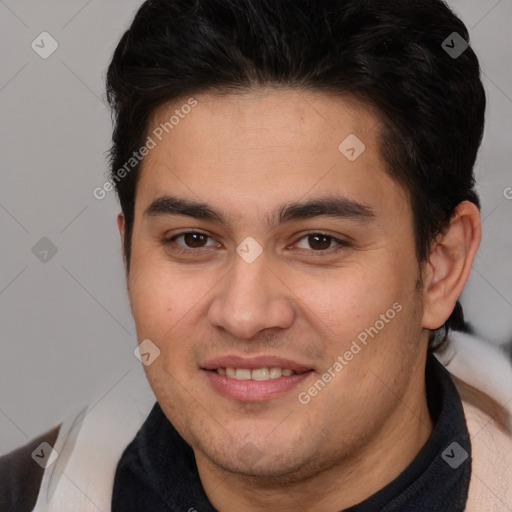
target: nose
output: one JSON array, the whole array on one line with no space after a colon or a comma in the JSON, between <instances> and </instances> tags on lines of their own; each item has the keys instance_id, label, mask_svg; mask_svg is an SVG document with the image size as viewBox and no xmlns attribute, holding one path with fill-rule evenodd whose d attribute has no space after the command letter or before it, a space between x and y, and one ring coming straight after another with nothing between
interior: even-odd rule
<instances>
[{"instance_id":1,"label":"nose","mask_svg":"<svg viewBox=\"0 0 512 512\"><path fill-rule=\"evenodd\" d=\"M236 255L231 269L216 289L216 294L213 298L208 313L209 322L215 327L221 328L240 339L249 340L253 338L262 330L275 328L286 329L292 325L295 317L295 310L293 304L293 294L278 278L276 274L268 265L267 259L262 255L250 264Z\"/></svg>"}]
</instances>

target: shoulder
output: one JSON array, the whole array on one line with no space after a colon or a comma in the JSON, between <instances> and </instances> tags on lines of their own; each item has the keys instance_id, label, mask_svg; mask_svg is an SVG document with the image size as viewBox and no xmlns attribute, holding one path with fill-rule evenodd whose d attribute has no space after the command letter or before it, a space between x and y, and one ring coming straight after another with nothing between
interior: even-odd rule
<instances>
[{"instance_id":1,"label":"shoulder","mask_svg":"<svg viewBox=\"0 0 512 512\"><path fill-rule=\"evenodd\" d=\"M485 510L492 512L508 512L512 503L512 435L501 414L502 410L494 405L488 408L481 407L480 403L473 401L470 394L467 400L462 399L469 433L471 441L472 457L472 473L469 490L467 512L474 512ZM490 397L487 401L493 401Z\"/></svg>"},{"instance_id":2,"label":"shoulder","mask_svg":"<svg viewBox=\"0 0 512 512\"><path fill-rule=\"evenodd\" d=\"M32 457L32 453L38 448L41 443L45 442L52 446L54 445L58 435L60 426L59 425L23 446L1 457L0 458L0 512L30 512L34 507L36 502L44 471L44 468L37 464Z\"/></svg>"},{"instance_id":3,"label":"shoulder","mask_svg":"<svg viewBox=\"0 0 512 512\"><path fill-rule=\"evenodd\" d=\"M500 348L472 335L457 332L451 334L451 343L447 353L438 356L451 373L461 397L472 449L472 471L466 512L478 512L485 510L491 512L509 512L512 501L512 364L507 356Z\"/></svg>"}]
</instances>

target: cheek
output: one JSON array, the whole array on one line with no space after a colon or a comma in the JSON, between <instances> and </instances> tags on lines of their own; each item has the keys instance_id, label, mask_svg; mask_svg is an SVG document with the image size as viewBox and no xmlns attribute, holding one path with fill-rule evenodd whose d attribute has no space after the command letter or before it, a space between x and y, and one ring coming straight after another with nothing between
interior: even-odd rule
<instances>
[{"instance_id":1,"label":"cheek","mask_svg":"<svg viewBox=\"0 0 512 512\"><path fill-rule=\"evenodd\" d=\"M151 330L160 330L159 326L166 313L172 314L173 308L169 298L172 297L173 290L168 287L166 281L158 277L158 273L144 271L144 268L134 265L131 270L129 290L134 319L138 330L145 331L149 326L153 326ZM144 335L151 338L150 332Z\"/></svg>"},{"instance_id":2,"label":"cheek","mask_svg":"<svg viewBox=\"0 0 512 512\"><path fill-rule=\"evenodd\" d=\"M332 274L328 280L322 284L312 279L297 284L294 289L304 304L324 325L329 327L335 332L345 332L352 326L360 326L365 327L368 322L373 323L397 301L409 293L411 286L398 276L392 277L393 271L388 267L387 271L374 269L367 266L355 266L348 268L342 268Z\"/></svg>"},{"instance_id":3,"label":"cheek","mask_svg":"<svg viewBox=\"0 0 512 512\"><path fill-rule=\"evenodd\" d=\"M204 324L201 320L206 318L208 302L220 277L216 274L203 272L190 268L174 266L162 256L156 256L149 251L145 254L140 250L140 255L135 253L132 262L129 281L129 291L131 304L139 341L148 337L158 345L162 351L177 353L181 347L188 347L188 344L173 342L189 339L203 330Z\"/></svg>"},{"instance_id":4,"label":"cheek","mask_svg":"<svg viewBox=\"0 0 512 512\"><path fill-rule=\"evenodd\" d=\"M416 290L416 268L414 263L388 258L376 257L373 263L340 268L321 283L315 280L304 280L296 285L297 294L303 301L302 312L311 324L317 326L329 361L335 361L337 357L351 350L357 353L357 357L347 353L348 358L352 358L365 363L372 359L385 362L412 349L404 345L405 331L416 333L421 320L419 296Z\"/></svg>"},{"instance_id":5,"label":"cheek","mask_svg":"<svg viewBox=\"0 0 512 512\"><path fill-rule=\"evenodd\" d=\"M191 317L196 311L201 295L200 291L183 283L178 274L167 273L162 270L162 264L148 258L144 261L135 259L130 276L130 294L138 341L148 339L159 348L159 356L155 361L143 368L157 398L172 408L179 407L184 384L187 380L187 375L196 369L191 358L193 354L190 341L193 334L198 334L194 329L195 323ZM193 393L193 386L187 384L188 391Z\"/></svg>"},{"instance_id":6,"label":"cheek","mask_svg":"<svg viewBox=\"0 0 512 512\"><path fill-rule=\"evenodd\" d=\"M186 306L187 288L180 285L180 279L172 279L169 273L165 273L165 266L164 262L156 260L149 250L145 251L138 247L133 251L128 281L130 301L139 339L147 338L154 339L156 343L163 338L165 334L178 320L183 315L182 311Z\"/></svg>"}]
</instances>

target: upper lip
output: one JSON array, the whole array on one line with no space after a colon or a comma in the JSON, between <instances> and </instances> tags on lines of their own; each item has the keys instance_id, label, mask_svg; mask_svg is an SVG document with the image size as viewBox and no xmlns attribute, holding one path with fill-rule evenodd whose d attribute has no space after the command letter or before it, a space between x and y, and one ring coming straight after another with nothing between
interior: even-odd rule
<instances>
[{"instance_id":1,"label":"upper lip","mask_svg":"<svg viewBox=\"0 0 512 512\"><path fill-rule=\"evenodd\" d=\"M209 360L200 367L206 370L214 370L220 368L233 368L248 369L271 368L273 367L291 370L298 373L312 370L311 366L306 366L290 360L274 356L264 355L250 358L231 355L226 355Z\"/></svg>"}]
</instances>

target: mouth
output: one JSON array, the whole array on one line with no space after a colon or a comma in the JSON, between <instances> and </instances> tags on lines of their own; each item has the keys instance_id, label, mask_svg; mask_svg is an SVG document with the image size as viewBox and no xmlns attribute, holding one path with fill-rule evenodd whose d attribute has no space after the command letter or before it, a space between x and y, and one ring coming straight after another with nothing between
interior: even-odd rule
<instances>
[{"instance_id":1,"label":"mouth","mask_svg":"<svg viewBox=\"0 0 512 512\"><path fill-rule=\"evenodd\" d=\"M225 397L240 401L252 402L268 400L282 395L295 389L308 377L313 373L313 369L288 360L270 357L247 359L236 357L226 357L210 361L201 368L213 390Z\"/></svg>"},{"instance_id":2,"label":"mouth","mask_svg":"<svg viewBox=\"0 0 512 512\"><path fill-rule=\"evenodd\" d=\"M243 381L247 380L260 381L266 381L283 377L289 377L293 375L297 375L298 373L288 368L274 367L265 367L253 369L247 368L238 368L228 367L226 368L218 368L214 370L218 375L225 376L228 378Z\"/></svg>"}]
</instances>

